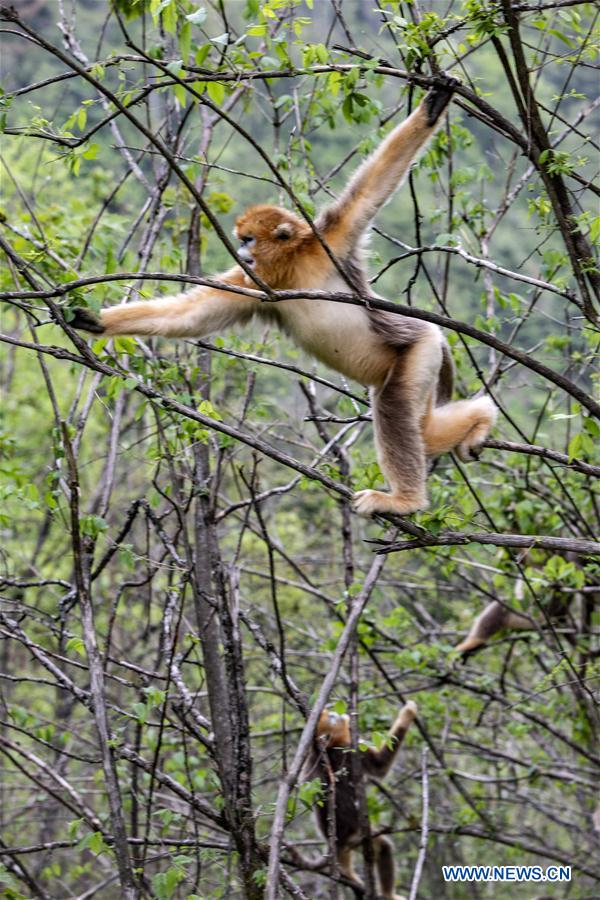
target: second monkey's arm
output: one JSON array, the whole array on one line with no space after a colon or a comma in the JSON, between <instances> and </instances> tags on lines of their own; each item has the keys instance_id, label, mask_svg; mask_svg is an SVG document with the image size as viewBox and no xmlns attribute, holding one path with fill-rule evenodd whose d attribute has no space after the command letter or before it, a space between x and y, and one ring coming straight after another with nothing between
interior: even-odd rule
<instances>
[{"instance_id":1,"label":"second monkey's arm","mask_svg":"<svg viewBox=\"0 0 600 900\"><path fill-rule=\"evenodd\" d=\"M136 335L143 336L160 335L168 337L200 337L216 332L220 332L239 322L247 321L260 308L260 301L248 296L205 286L200 286L185 293L149 301L123 304L102 310L98 316L84 309L76 309L71 325L79 329L108 336L117 335ZM245 286L244 274L238 267L216 278L238 286Z\"/></svg>"},{"instance_id":2,"label":"second monkey's arm","mask_svg":"<svg viewBox=\"0 0 600 900\"><path fill-rule=\"evenodd\" d=\"M417 704L409 700L401 710L394 724L390 730L387 743L379 750L369 748L361 754L362 767L365 773L378 777L383 777L387 774L395 759L408 729L416 717L417 713Z\"/></svg>"},{"instance_id":3,"label":"second monkey's arm","mask_svg":"<svg viewBox=\"0 0 600 900\"><path fill-rule=\"evenodd\" d=\"M448 77L446 85L434 87L426 96L418 108L404 121L390 132L379 146L360 166L337 201L317 218L316 225L331 248L342 257L352 249L377 212L400 185L417 153L434 133L442 114L449 104L456 81Z\"/></svg>"}]
</instances>

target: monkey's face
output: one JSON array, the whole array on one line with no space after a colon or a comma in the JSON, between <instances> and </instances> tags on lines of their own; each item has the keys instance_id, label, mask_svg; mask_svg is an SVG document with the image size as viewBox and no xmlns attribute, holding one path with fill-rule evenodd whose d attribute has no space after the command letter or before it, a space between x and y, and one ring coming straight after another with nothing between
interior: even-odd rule
<instances>
[{"instance_id":1,"label":"monkey's face","mask_svg":"<svg viewBox=\"0 0 600 900\"><path fill-rule=\"evenodd\" d=\"M345 747L350 746L351 742L350 729L350 721L349 716L345 714L341 715L329 710L324 710L321 714L318 723L316 733L317 739L323 739L327 748L336 747Z\"/></svg>"},{"instance_id":2,"label":"monkey's face","mask_svg":"<svg viewBox=\"0 0 600 900\"><path fill-rule=\"evenodd\" d=\"M255 270L261 279L273 287L289 284L292 276L291 272L298 260L298 252L312 234L307 224L291 212L277 207L262 205L253 207L239 217L234 228L234 236L241 242L237 253L247 266Z\"/></svg>"}]
</instances>

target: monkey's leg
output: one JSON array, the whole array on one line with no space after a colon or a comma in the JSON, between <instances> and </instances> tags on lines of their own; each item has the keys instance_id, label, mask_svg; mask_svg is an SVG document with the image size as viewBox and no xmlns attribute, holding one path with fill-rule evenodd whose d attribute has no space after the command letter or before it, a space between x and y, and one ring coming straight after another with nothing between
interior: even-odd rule
<instances>
[{"instance_id":1,"label":"monkey's leg","mask_svg":"<svg viewBox=\"0 0 600 900\"><path fill-rule=\"evenodd\" d=\"M434 456L456 449L458 455L464 462L478 457L481 448L497 418L497 409L491 398L483 396L475 399L458 401L433 408L429 411L423 424L423 433L427 455Z\"/></svg>"},{"instance_id":2,"label":"monkey's leg","mask_svg":"<svg viewBox=\"0 0 600 900\"><path fill-rule=\"evenodd\" d=\"M381 890L384 900L406 900L406 898L394 893L395 875L395 866L393 856L393 846L389 839L383 836L377 836L373 841L375 856L375 860L378 873Z\"/></svg>"},{"instance_id":3,"label":"monkey's leg","mask_svg":"<svg viewBox=\"0 0 600 900\"><path fill-rule=\"evenodd\" d=\"M353 849L349 847L345 847L338 851L338 862L340 873L360 890L364 888L364 884L355 871L353 865Z\"/></svg>"},{"instance_id":4,"label":"monkey's leg","mask_svg":"<svg viewBox=\"0 0 600 900\"><path fill-rule=\"evenodd\" d=\"M358 492L354 498L354 508L359 514L367 516L380 512L407 514L427 507L426 484L426 452L422 434L422 421L426 410L431 403L442 360L442 341L439 329L427 326L422 337L409 348L401 350L383 386L372 390L373 421L378 462L391 487L390 493L368 490Z\"/></svg>"}]
</instances>

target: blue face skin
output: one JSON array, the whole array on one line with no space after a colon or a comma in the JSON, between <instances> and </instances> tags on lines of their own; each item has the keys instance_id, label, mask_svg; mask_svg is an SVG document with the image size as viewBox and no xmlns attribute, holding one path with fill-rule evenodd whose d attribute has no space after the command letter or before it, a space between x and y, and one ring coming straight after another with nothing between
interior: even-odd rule
<instances>
[{"instance_id":1,"label":"blue face skin","mask_svg":"<svg viewBox=\"0 0 600 900\"><path fill-rule=\"evenodd\" d=\"M245 236L240 238L240 247L238 250L238 256L250 267L254 266L255 261L251 251L254 247L256 242L254 237L250 236Z\"/></svg>"}]
</instances>

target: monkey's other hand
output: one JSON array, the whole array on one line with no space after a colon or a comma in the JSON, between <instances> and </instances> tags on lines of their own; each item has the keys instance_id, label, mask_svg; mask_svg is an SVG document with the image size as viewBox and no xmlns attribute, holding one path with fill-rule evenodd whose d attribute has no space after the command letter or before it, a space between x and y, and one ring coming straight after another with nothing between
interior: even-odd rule
<instances>
[{"instance_id":1,"label":"monkey's other hand","mask_svg":"<svg viewBox=\"0 0 600 900\"><path fill-rule=\"evenodd\" d=\"M105 332L105 327L100 320L95 314L84 308L76 307L73 311L73 318L67 323L72 327L78 330L82 330L90 333L101 334Z\"/></svg>"},{"instance_id":2,"label":"monkey's other hand","mask_svg":"<svg viewBox=\"0 0 600 900\"><path fill-rule=\"evenodd\" d=\"M474 650L486 644L486 640L469 635L463 641L453 648L456 653L463 654L469 654Z\"/></svg>"},{"instance_id":3,"label":"monkey's other hand","mask_svg":"<svg viewBox=\"0 0 600 900\"><path fill-rule=\"evenodd\" d=\"M427 116L427 123L429 127L433 127L450 102L453 92L460 83L457 79L447 76L442 83L433 87L426 96L423 102Z\"/></svg>"},{"instance_id":4,"label":"monkey's other hand","mask_svg":"<svg viewBox=\"0 0 600 900\"><path fill-rule=\"evenodd\" d=\"M416 718L418 710L417 704L413 701L408 701L402 708L400 712L399 717L405 727L408 727Z\"/></svg>"}]
</instances>

